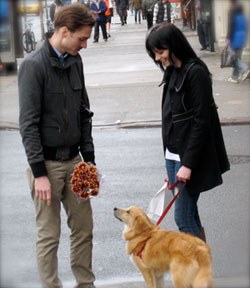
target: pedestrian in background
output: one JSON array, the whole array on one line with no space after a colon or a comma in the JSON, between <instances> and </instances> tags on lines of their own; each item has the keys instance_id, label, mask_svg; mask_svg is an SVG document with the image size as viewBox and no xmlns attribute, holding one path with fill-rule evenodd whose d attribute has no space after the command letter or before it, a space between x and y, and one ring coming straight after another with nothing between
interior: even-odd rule
<instances>
[{"instance_id":1,"label":"pedestrian in background","mask_svg":"<svg viewBox=\"0 0 250 288\"><path fill-rule=\"evenodd\" d=\"M4 67L0 56L0 71L1 73L4 69Z\"/></svg>"},{"instance_id":2,"label":"pedestrian in background","mask_svg":"<svg viewBox=\"0 0 250 288\"><path fill-rule=\"evenodd\" d=\"M103 37L104 41L106 41L108 40L107 36L106 25L106 17L105 12L107 11L107 7L104 1L102 0L94 0L92 3L90 8L96 19L95 27L94 32L94 39L93 43L98 43L99 39L99 27L101 27Z\"/></svg>"},{"instance_id":3,"label":"pedestrian in background","mask_svg":"<svg viewBox=\"0 0 250 288\"><path fill-rule=\"evenodd\" d=\"M197 30L199 41L201 45L201 46L200 50L208 50L209 48L209 35L207 22L205 16L201 17L200 0L196 0L195 8L196 14Z\"/></svg>"},{"instance_id":4,"label":"pedestrian in background","mask_svg":"<svg viewBox=\"0 0 250 288\"><path fill-rule=\"evenodd\" d=\"M138 23L141 24L141 14L142 4L142 0L132 0L132 6L134 10L135 14L135 24L137 24L137 20L138 18Z\"/></svg>"},{"instance_id":5,"label":"pedestrian in background","mask_svg":"<svg viewBox=\"0 0 250 288\"><path fill-rule=\"evenodd\" d=\"M113 5L111 0L104 0L105 3L107 7L107 9L105 13L106 19L106 29L107 37L111 37L110 30L111 24L111 20L113 16Z\"/></svg>"},{"instance_id":6,"label":"pedestrian in background","mask_svg":"<svg viewBox=\"0 0 250 288\"><path fill-rule=\"evenodd\" d=\"M153 13L153 24L157 24L161 23L165 21L169 23L174 23L174 21L172 11L172 6L169 0L159 0L155 3Z\"/></svg>"},{"instance_id":7,"label":"pedestrian in background","mask_svg":"<svg viewBox=\"0 0 250 288\"><path fill-rule=\"evenodd\" d=\"M174 25L164 22L153 26L146 38L146 48L149 55L164 73L162 84L164 85L162 103L162 134L167 173L170 185L174 184L176 180L187 183L184 189L183 189L175 202L175 221L178 227L181 232L189 233L205 240L205 234L200 220L198 208L198 200L201 193L222 184L222 174L229 169L229 165L220 124L216 107L213 97L211 75L205 63L199 59L182 32ZM178 188L182 187L183 183L179 183Z\"/></svg>"},{"instance_id":8,"label":"pedestrian in background","mask_svg":"<svg viewBox=\"0 0 250 288\"><path fill-rule=\"evenodd\" d=\"M153 25L153 11L156 0L142 0L142 9L147 21L147 28L150 29Z\"/></svg>"},{"instance_id":9,"label":"pedestrian in background","mask_svg":"<svg viewBox=\"0 0 250 288\"><path fill-rule=\"evenodd\" d=\"M121 25L127 24L127 11L129 8L129 1L127 0L117 0L116 5L117 3L117 10L120 17Z\"/></svg>"},{"instance_id":10,"label":"pedestrian in background","mask_svg":"<svg viewBox=\"0 0 250 288\"><path fill-rule=\"evenodd\" d=\"M71 263L71 268L77 282L76 288L84 287L89 288L94 288L95 277L92 268L92 252L93 224L91 203L89 199L85 201L79 202L71 189L71 179L75 165L82 161L95 163L94 147L92 136L92 114L89 109L89 101L84 81L84 75L81 57L78 53L81 49L87 47L87 41L91 36L91 32L95 22L93 16L85 5L76 4L62 7L55 15L55 31L51 39L46 40L41 48L25 58L20 67L18 77L20 111L19 120L20 130L29 165L27 172L36 212L37 238L37 258L39 271L43 287L61 288L62 284L58 276L58 262L57 253L60 239L61 221L61 203L66 211L68 225L71 231L70 239L71 253L70 259Z\"/></svg>"},{"instance_id":11,"label":"pedestrian in background","mask_svg":"<svg viewBox=\"0 0 250 288\"><path fill-rule=\"evenodd\" d=\"M238 83L240 79L243 81L247 79L250 74L250 71L247 65L241 59L244 46L246 45L248 29L248 25L247 20L243 12L243 7L235 0L230 0L230 8L228 16L228 27L227 38L226 43L232 48L235 53L236 57L235 66L233 67L232 76L227 80L232 83ZM241 79L240 77L241 74Z\"/></svg>"},{"instance_id":12,"label":"pedestrian in background","mask_svg":"<svg viewBox=\"0 0 250 288\"><path fill-rule=\"evenodd\" d=\"M61 7L64 5L62 1L63 0L55 0L50 6L50 18L53 24L54 22L54 18L56 11L57 13L60 8Z\"/></svg>"}]
</instances>

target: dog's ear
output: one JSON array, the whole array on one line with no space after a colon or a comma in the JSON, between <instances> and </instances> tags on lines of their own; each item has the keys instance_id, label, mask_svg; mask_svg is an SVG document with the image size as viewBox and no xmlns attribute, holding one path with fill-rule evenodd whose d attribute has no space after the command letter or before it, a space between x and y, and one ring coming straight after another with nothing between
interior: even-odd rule
<instances>
[{"instance_id":1,"label":"dog's ear","mask_svg":"<svg viewBox=\"0 0 250 288\"><path fill-rule=\"evenodd\" d=\"M136 235L140 234L149 230L152 228L152 224L154 224L149 222L151 221L148 221L147 217L142 217L141 215L137 215L139 216L135 216L137 217L135 218L133 228L135 236Z\"/></svg>"}]
</instances>

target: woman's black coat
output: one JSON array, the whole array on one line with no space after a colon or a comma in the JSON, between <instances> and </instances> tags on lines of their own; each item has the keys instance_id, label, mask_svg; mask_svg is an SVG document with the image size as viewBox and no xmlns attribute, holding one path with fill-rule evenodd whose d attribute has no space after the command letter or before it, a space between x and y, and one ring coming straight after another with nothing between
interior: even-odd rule
<instances>
[{"instance_id":1,"label":"woman's black coat","mask_svg":"<svg viewBox=\"0 0 250 288\"><path fill-rule=\"evenodd\" d=\"M188 191L193 195L213 188L223 183L221 174L230 169L225 147L219 119L212 92L212 82L209 75L204 66L197 62L183 64L176 74L173 73L169 78L170 71L165 72L163 83L165 83L162 102L162 132L164 152L170 143L175 145L176 151L180 156L181 164L193 170L190 179L187 184ZM171 119L173 127L171 135L167 135L169 130L167 125L172 124L165 121L169 118L168 108L165 104L171 105Z\"/></svg>"}]
</instances>

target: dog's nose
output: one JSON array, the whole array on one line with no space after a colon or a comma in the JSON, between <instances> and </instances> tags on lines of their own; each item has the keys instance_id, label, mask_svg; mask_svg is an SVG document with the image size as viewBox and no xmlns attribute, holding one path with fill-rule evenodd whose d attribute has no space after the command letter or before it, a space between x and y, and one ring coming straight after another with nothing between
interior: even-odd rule
<instances>
[{"instance_id":1,"label":"dog's nose","mask_svg":"<svg viewBox=\"0 0 250 288\"><path fill-rule=\"evenodd\" d=\"M114 210L115 211L118 209L115 207Z\"/></svg>"}]
</instances>

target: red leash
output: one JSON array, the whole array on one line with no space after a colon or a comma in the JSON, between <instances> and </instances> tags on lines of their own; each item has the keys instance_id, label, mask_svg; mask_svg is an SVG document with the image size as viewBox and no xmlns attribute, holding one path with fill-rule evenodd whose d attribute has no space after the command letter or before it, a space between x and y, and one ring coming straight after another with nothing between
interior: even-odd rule
<instances>
[{"instance_id":1,"label":"red leash","mask_svg":"<svg viewBox=\"0 0 250 288\"><path fill-rule=\"evenodd\" d=\"M179 195L181 191L182 191L186 184L186 182L184 182L183 186L181 188L169 204L164 211L160 218L156 224L158 227L160 223L161 223L163 219L166 215L175 201ZM167 187L165 187L169 190L173 190L180 182L178 179L170 188L168 179L165 179L166 184L167 182ZM135 256L138 256L141 260L142 258L142 253L144 249L144 246L141 251Z\"/></svg>"},{"instance_id":2,"label":"red leash","mask_svg":"<svg viewBox=\"0 0 250 288\"><path fill-rule=\"evenodd\" d=\"M183 186L181 188L170 203L166 208L160 218L156 224L157 226L161 223L163 219L166 215L175 201L179 195L181 191L182 191L186 184L186 182L184 182ZM180 182L178 179L170 188L168 179L165 179L166 184L167 182L167 187L165 187L169 190L173 190Z\"/></svg>"}]
</instances>

